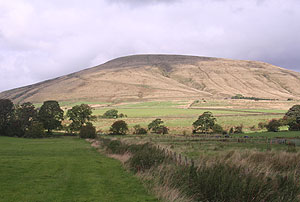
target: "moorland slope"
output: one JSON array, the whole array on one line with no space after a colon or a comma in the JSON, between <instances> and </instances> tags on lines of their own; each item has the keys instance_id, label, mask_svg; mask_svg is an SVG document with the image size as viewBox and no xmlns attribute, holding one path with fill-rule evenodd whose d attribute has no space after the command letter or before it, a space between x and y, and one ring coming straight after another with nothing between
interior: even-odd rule
<instances>
[{"instance_id":1,"label":"moorland slope","mask_svg":"<svg viewBox=\"0 0 300 202\"><path fill-rule=\"evenodd\" d=\"M72 101L77 100L102 101L108 102L121 101L166 100L213 98L223 98L230 97L237 94L262 98L284 99L291 98L296 99L300 98L300 73L299 73L262 62L226 59L206 57L174 55L133 55L119 58L109 61L101 65L50 80L44 81L36 84L10 90L0 93L0 98L8 98L16 102L22 102L26 101L37 102L52 99L63 101L68 100Z\"/></svg>"}]
</instances>

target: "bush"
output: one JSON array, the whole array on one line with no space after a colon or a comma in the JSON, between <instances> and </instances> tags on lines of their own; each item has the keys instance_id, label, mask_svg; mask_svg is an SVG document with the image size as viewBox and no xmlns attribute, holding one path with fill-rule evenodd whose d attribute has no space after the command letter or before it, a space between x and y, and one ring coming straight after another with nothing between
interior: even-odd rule
<instances>
[{"instance_id":1,"label":"bush","mask_svg":"<svg viewBox=\"0 0 300 202\"><path fill-rule=\"evenodd\" d=\"M240 126L236 126L234 130L235 135L236 134L243 133L243 125L241 124Z\"/></svg>"},{"instance_id":2,"label":"bush","mask_svg":"<svg viewBox=\"0 0 300 202\"><path fill-rule=\"evenodd\" d=\"M270 132L278 132L279 130L280 125L281 127L280 121L276 120L277 119L272 119L266 126L266 127L269 133Z\"/></svg>"},{"instance_id":3,"label":"bush","mask_svg":"<svg viewBox=\"0 0 300 202\"><path fill-rule=\"evenodd\" d=\"M139 171L144 171L151 168L152 166L156 165L156 166L160 164L164 161L166 157L162 151L148 144L144 144L144 145L136 147L130 148L132 153L133 153L133 155L128 161L129 164L132 170L136 172ZM135 149L135 151L133 151L131 150Z\"/></svg>"},{"instance_id":4,"label":"bush","mask_svg":"<svg viewBox=\"0 0 300 202\"><path fill-rule=\"evenodd\" d=\"M81 127L80 129L79 136L81 138L92 138L92 139L96 138L96 128L91 124L93 123L87 123L86 125Z\"/></svg>"},{"instance_id":5,"label":"bush","mask_svg":"<svg viewBox=\"0 0 300 202\"><path fill-rule=\"evenodd\" d=\"M137 125L133 126L134 130L134 134L139 134L144 135L142 134L147 134L147 130L144 128L140 127L140 125Z\"/></svg>"},{"instance_id":6,"label":"bush","mask_svg":"<svg viewBox=\"0 0 300 202\"><path fill-rule=\"evenodd\" d=\"M25 133L24 137L27 138L40 138L45 137L45 130L42 123L36 121L34 122L30 125L28 129Z\"/></svg>"},{"instance_id":7,"label":"bush","mask_svg":"<svg viewBox=\"0 0 300 202\"><path fill-rule=\"evenodd\" d=\"M128 149L127 145L123 144L121 141L117 140L112 140L111 142L110 140L106 146L106 151L110 153L117 154L124 154L127 150Z\"/></svg>"},{"instance_id":8,"label":"bush","mask_svg":"<svg viewBox=\"0 0 300 202\"><path fill-rule=\"evenodd\" d=\"M115 122L114 122L111 127L110 129L111 135L126 135L126 134L128 131L128 126L126 122L122 120L120 120Z\"/></svg>"},{"instance_id":9,"label":"bush","mask_svg":"<svg viewBox=\"0 0 300 202\"><path fill-rule=\"evenodd\" d=\"M221 125L217 124L215 124L212 128L213 133L219 134L223 134L224 132L224 130Z\"/></svg>"}]
</instances>

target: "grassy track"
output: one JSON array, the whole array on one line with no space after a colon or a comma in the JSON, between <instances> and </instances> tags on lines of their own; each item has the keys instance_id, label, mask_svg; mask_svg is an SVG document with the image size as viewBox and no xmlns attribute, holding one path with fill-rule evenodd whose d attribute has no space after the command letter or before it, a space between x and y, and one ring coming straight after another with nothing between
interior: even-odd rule
<instances>
[{"instance_id":1,"label":"grassy track","mask_svg":"<svg viewBox=\"0 0 300 202\"><path fill-rule=\"evenodd\" d=\"M90 148L89 144L82 140L71 138L39 139L39 140L0 137L0 201L6 202L15 201L31 202L36 201L107 201L118 201L130 202L139 201L157 201L153 196L149 195L140 182L133 176L124 170L118 161L101 155L95 150Z\"/></svg>"}]
</instances>

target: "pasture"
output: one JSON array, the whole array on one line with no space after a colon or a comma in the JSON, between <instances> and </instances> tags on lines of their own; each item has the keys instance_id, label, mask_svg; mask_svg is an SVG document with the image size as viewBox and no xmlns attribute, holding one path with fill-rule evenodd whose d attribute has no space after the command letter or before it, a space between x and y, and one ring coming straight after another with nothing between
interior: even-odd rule
<instances>
[{"instance_id":1,"label":"pasture","mask_svg":"<svg viewBox=\"0 0 300 202\"><path fill-rule=\"evenodd\" d=\"M30 139L4 137L0 137L0 201L6 202L15 201L22 201L26 202L37 201L105 201L109 202L114 201L126 201L130 202L137 201L158 201L155 197L150 195L139 180L130 173L125 171L120 162L102 155L94 149L86 142L77 138L72 138Z\"/></svg>"},{"instance_id":2,"label":"pasture","mask_svg":"<svg viewBox=\"0 0 300 202\"><path fill-rule=\"evenodd\" d=\"M219 100L208 100L200 99L197 100L158 101L136 102L102 103L104 102L88 102L86 103L93 107L93 114L98 116L103 114L110 109L115 109L122 113L127 115L127 117L122 119L126 121L129 125L131 127L138 124L145 128L150 122L156 118L160 118L164 121L166 126L170 129L170 133L175 134L180 134L184 131L187 133L191 133L192 129L192 124L202 112L209 111L217 118L217 123L223 126L224 129L228 130L233 126L243 125L243 129L246 133L251 132L262 131L257 126L259 122L266 122L272 119L281 119L288 109L294 105L300 103L299 101L264 101L242 100L233 100L229 99ZM112 119L98 119L94 124L98 130L107 131L111 125L116 120ZM61 102L60 104L63 109L67 109L82 102Z\"/></svg>"}]
</instances>

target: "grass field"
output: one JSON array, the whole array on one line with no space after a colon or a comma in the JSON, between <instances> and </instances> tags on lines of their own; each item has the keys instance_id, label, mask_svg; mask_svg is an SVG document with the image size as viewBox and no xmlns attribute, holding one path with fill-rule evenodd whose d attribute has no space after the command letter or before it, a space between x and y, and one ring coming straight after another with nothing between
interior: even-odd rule
<instances>
[{"instance_id":1,"label":"grass field","mask_svg":"<svg viewBox=\"0 0 300 202\"><path fill-rule=\"evenodd\" d=\"M36 201L102 201L106 202L118 201L131 202L138 201L142 202L147 201L158 201L146 191L140 181L122 168L121 163L116 160L101 155L87 143L83 140L75 138L32 139L27 139L0 137L0 201L6 202L15 201L31 202Z\"/></svg>"}]
</instances>

